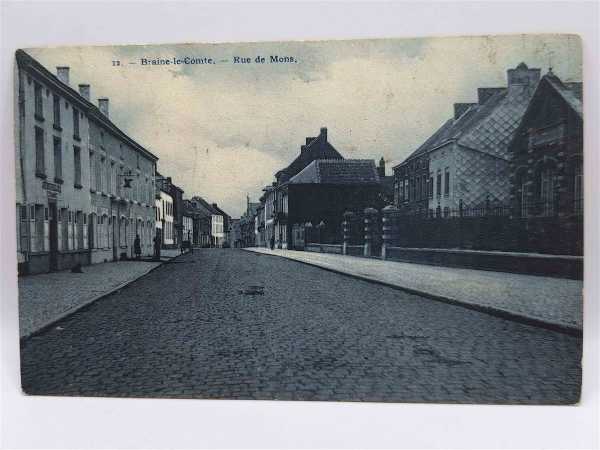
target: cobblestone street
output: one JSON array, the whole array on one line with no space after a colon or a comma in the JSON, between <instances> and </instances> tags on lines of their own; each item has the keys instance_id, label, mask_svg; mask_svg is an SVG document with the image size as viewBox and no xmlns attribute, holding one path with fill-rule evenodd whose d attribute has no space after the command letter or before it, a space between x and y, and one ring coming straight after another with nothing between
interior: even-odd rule
<instances>
[{"instance_id":1,"label":"cobblestone street","mask_svg":"<svg viewBox=\"0 0 600 450\"><path fill-rule=\"evenodd\" d=\"M262 255L236 250L202 249L161 266L118 292L101 299L61 321L49 329L22 341L22 385L29 394L132 396L261 399L434 402L571 403L579 399L581 338L520 324L456 306L449 305L274 256Z\"/></svg>"}]
</instances>

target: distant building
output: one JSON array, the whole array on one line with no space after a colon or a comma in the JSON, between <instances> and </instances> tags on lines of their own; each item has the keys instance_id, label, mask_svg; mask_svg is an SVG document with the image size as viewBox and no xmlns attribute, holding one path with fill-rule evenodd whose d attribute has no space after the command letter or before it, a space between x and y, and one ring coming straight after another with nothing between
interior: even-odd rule
<instances>
[{"instance_id":1,"label":"distant building","mask_svg":"<svg viewBox=\"0 0 600 450\"><path fill-rule=\"evenodd\" d=\"M254 228L255 232L255 246L260 247L265 247L267 244L265 238L265 222L264 203L261 201L257 207L255 218Z\"/></svg>"},{"instance_id":2,"label":"distant building","mask_svg":"<svg viewBox=\"0 0 600 450\"><path fill-rule=\"evenodd\" d=\"M158 187L155 201L156 215L156 234L160 236L163 249L173 248L175 243L175 235L173 209L173 199L170 194L159 188Z\"/></svg>"},{"instance_id":3,"label":"distant building","mask_svg":"<svg viewBox=\"0 0 600 450\"><path fill-rule=\"evenodd\" d=\"M171 247L179 247L183 239L183 194L184 192L181 188L174 184L171 177L165 177L158 173L156 174L156 183L159 189L170 196L172 203L171 210L172 208L172 242Z\"/></svg>"},{"instance_id":4,"label":"distant building","mask_svg":"<svg viewBox=\"0 0 600 450\"><path fill-rule=\"evenodd\" d=\"M508 88L478 88L478 103L454 103L454 117L450 119L405 160L394 168L395 182L395 202L398 207L425 214L447 215L453 209L458 209L461 201L470 206L475 206L490 202L504 203L508 201L510 191L509 176L509 144L523 116L540 78L540 69L530 69L523 62L515 68L507 70Z\"/></svg>"},{"instance_id":5,"label":"distant building","mask_svg":"<svg viewBox=\"0 0 600 450\"><path fill-rule=\"evenodd\" d=\"M180 247L183 237L183 190L174 184L171 177L165 177L158 173L156 174L157 198L160 203L159 207L163 209L161 216L165 223L164 226L156 227L162 229L163 246L166 248L176 248Z\"/></svg>"},{"instance_id":6,"label":"distant building","mask_svg":"<svg viewBox=\"0 0 600 450\"><path fill-rule=\"evenodd\" d=\"M221 247L229 245L230 220L230 216L221 210L216 203L210 204L200 196L195 196L188 200L183 201L185 214L193 218L193 244L204 247Z\"/></svg>"},{"instance_id":7,"label":"distant building","mask_svg":"<svg viewBox=\"0 0 600 450\"><path fill-rule=\"evenodd\" d=\"M242 235L241 230L240 223L240 219L235 219L231 218L231 230L230 241L232 247L239 248L243 247Z\"/></svg>"},{"instance_id":8,"label":"distant building","mask_svg":"<svg viewBox=\"0 0 600 450\"><path fill-rule=\"evenodd\" d=\"M182 241L188 241L193 244L193 216L185 210L182 214ZM182 200L182 208L185 209L185 205Z\"/></svg>"},{"instance_id":9,"label":"distant building","mask_svg":"<svg viewBox=\"0 0 600 450\"><path fill-rule=\"evenodd\" d=\"M250 202L250 198L247 195L247 206L246 210L240 219L239 225L240 229L240 247L251 247L255 246L256 239L255 230L256 225L255 223L255 219L260 203Z\"/></svg>"}]
</instances>

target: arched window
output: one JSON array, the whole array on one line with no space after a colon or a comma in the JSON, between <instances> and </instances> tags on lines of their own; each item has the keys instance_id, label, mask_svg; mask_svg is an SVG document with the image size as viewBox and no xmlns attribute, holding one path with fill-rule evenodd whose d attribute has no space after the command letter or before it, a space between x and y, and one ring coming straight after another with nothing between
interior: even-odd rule
<instances>
[{"instance_id":1,"label":"arched window","mask_svg":"<svg viewBox=\"0 0 600 450\"><path fill-rule=\"evenodd\" d=\"M542 215L547 216L551 216L555 214L556 186L556 174L553 166L547 166L542 168L540 178L540 199L542 211Z\"/></svg>"},{"instance_id":2,"label":"arched window","mask_svg":"<svg viewBox=\"0 0 600 450\"><path fill-rule=\"evenodd\" d=\"M516 170L515 185L515 197L517 200L518 206L517 213L522 217L528 217L529 213L530 204L529 197L529 185L527 177L527 167L522 167Z\"/></svg>"}]
</instances>

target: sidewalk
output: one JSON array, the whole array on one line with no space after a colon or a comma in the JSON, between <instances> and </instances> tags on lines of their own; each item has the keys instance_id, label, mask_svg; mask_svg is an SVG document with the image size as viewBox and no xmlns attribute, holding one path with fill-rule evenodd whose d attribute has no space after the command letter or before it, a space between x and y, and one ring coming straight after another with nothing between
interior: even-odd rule
<instances>
[{"instance_id":1,"label":"sidewalk","mask_svg":"<svg viewBox=\"0 0 600 450\"><path fill-rule=\"evenodd\" d=\"M165 262L180 254L179 250L161 250L161 262L141 261L130 261L101 263L82 267L83 273L73 273L69 270L44 274L19 277L18 281L19 297L19 309L20 337L28 336L32 333L113 291L123 287Z\"/></svg>"},{"instance_id":2,"label":"sidewalk","mask_svg":"<svg viewBox=\"0 0 600 450\"><path fill-rule=\"evenodd\" d=\"M558 328L577 333L581 333L583 321L583 282L579 280L564 279L478 270L433 266L323 253L283 250L272 250L265 248L248 248L244 250L283 257L363 279L381 283L429 297L486 311L494 314Z\"/></svg>"}]
</instances>

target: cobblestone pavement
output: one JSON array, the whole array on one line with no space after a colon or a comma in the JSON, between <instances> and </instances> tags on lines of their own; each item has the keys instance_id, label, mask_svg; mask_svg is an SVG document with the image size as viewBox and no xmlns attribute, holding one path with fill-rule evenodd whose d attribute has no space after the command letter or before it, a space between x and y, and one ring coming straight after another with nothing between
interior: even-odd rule
<instances>
[{"instance_id":1,"label":"cobblestone pavement","mask_svg":"<svg viewBox=\"0 0 600 450\"><path fill-rule=\"evenodd\" d=\"M581 338L513 322L463 308L433 301L282 258L230 249L203 249L166 264L119 291L62 320L54 327L21 342L23 391L32 394L315 400L441 402L571 403L579 399Z\"/></svg>"},{"instance_id":2,"label":"cobblestone pavement","mask_svg":"<svg viewBox=\"0 0 600 450\"><path fill-rule=\"evenodd\" d=\"M462 303L490 308L555 325L581 330L583 323L583 281L576 280L489 271L426 265L331 254L288 250L272 250L265 248L252 248L247 250L280 256L372 280L386 283L422 293L445 298Z\"/></svg>"},{"instance_id":3,"label":"cobblestone pavement","mask_svg":"<svg viewBox=\"0 0 600 450\"><path fill-rule=\"evenodd\" d=\"M87 303L98 297L115 289L127 282L134 280L160 264L156 262L128 261L102 263L82 267L83 273L73 273L69 270L57 272L19 277L18 281L19 297L19 309L20 335L24 336L39 329L50 321L74 308Z\"/></svg>"}]
</instances>

